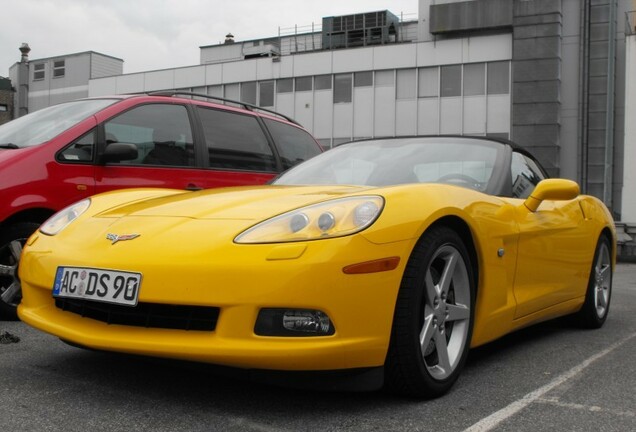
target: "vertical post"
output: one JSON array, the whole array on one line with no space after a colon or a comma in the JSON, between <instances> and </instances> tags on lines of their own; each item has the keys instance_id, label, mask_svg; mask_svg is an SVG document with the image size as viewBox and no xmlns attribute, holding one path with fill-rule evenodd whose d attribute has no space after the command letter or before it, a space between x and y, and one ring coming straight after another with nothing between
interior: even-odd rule
<instances>
[{"instance_id":1,"label":"vertical post","mask_svg":"<svg viewBox=\"0 0 636 432\"><path fill-rule=\"evenodd\" d=\"M603 202L610 208L612 208L613 189L613 174L614 120L614 102L615 80L616 34L616 11L617 7L616 0L610 0L609 11L608 40L607 90L607 97L605 129L605 149L604 172L604 179Z\"/></svg>"}]
</instances>

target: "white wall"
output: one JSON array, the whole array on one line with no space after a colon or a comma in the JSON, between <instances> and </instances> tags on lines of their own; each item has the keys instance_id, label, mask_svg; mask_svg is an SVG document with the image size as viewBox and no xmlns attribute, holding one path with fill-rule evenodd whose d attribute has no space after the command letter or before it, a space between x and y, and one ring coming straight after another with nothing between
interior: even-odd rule
<instances>
[{"instance_id":1,"label":"white wall","mask_svg":"<svg viewBox=\"0 0 636 432\"><path fill-rule=\"evenodd\" d=\"M98 96L111 94L176 89L200 88L225 85L243 82L266 81L285 78L387 70L411 69L415 72L420 67L510 60L512 56L512 34L502 34L446 40L377 46L289 55L276 58L261 58L108 77L91 80L89 84L89 96ZM295 118L317 138L342 140L366 137L378 137L444 133L465 134L510 133L510 95L490 95L450 98L444 97L418 98L417 86L412 88L413 95L396 98L396 81L389 85L352 88L352 103L333 103L333 90L320 90L275 94L273 109Z\"/></svg>"},{"instance_id":2,"label":"white wall","mask_svg":"<svg viewBox=\"0 0 636 432\"><path fill-rule=\"evenodd\" d=\"M636 119L636 80L632 77L636 77L636 35L626 36L626 63L625 76L630 78L626 79L625 104L625 119L631 119L625 121L624 150L624 167L622 201L621 220L625 222L632 223L636 222L636 125L634 119Z\"/></svg>"}]
</instances>

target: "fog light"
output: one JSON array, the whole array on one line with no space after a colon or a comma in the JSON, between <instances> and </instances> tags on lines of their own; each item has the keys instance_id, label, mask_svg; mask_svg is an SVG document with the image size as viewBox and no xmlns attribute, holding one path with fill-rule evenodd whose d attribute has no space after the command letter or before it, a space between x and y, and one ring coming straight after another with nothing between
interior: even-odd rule
<instances>
[{"instance_id":1,"label":"fog light","mask_svg":"<svg viewBox=\"0 0 636 432\"><path fill-rule=\"evenodd\" d=\"M326 336L335 334L335 329L328 316L323 312L318 310L302 309L278 309L269 308L260 310L255 326L254 330L257 335L266 336L294 336L298 337L315 336Z\"/></svg>"},{"instance_id":2,"label":"fog light","mask_svg":"<svg viewBox=\"0 0 636 432\"><path fill-rule=\"evenodd\" d=\"M307 332L327 334L330 328L330 320L325 314L319 311L311 311L293 310L291 311L286 311L283 315L283 327L288 330L293 331Z\"/></svg>"}]
</instances>

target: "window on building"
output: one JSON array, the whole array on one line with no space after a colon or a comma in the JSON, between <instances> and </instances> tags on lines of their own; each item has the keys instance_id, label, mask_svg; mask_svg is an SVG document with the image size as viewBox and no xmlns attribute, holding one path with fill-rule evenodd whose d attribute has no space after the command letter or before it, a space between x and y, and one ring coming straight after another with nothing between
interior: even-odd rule
<instances>
[{"instance_id":1,"label":"window on building","mask_svg":"<svg viewBox=\"0 0 636 432\"><path fill-rule=\"evenodd\" d=\"M245 82L241 84L241 101L247 103L252 104L256 104L256 82Z\"/></svg>"},{"instance_id":2,"label":"window on building","mask_svg":"<svg viewBox=\"0 0 636 432\"><path fill-rule=\"evenodd\" d=\"M106 122L104 128L107 142L121 142L133 144L137 147L138 159L131 161L125 161L121 164L141 164L171 166L194 166L194 150L190 120L186 109L183 105L163 104L149 104L132 109Z\"/></svg>"},{"instance_id":3,"label":"window on building","mask_svg":"<svg viewBox=\"0 0 636 432\"><path fill-rule=\"evenodd\" d=\"M299 78L295 78L295 84L296 92L307 91L311 91L313 88L313 84L312 77L297 77Z\"/></svg>"},{"instance_id":4,"label":"window on building","mask_svg":"<svg viewBox=\"0 0 636 432\"><path fill-rule=\"evenodd\" d=\"M474 64L464 64L463 92L464 96L483 95L485 94L485 63L476 63Z\"/></svg>"},{"instance_id":5,"label":"window on building","mask_svg":"<svg viewBox=\"0 0 636 432\"><path fill-rule=\"evenodd\" d=\"M270 107L274 106L274 81L265 81L259 83L259 106L264 107Z\"/></svg>"},{"instance_id":6,"label":"window on building","mask_svg":"<svg viewBox=\"0 0 636 432\"><path fill-rule=\"evenodd\" d=\"M315 90L324 90L331 89L332 87L332 76L330 75L317 75L319 76L315 76Z\"/></svg>"},{"instance_id":7,"label":"window on building","mask_svg":"<svg viewBox=\"0 0 636 432\"><path fill-rule=\"evenodd\" d=\"M420 68L418 72L418 96L422 98L425 97L437 97L439 94L439 72L437 67L429 67L425 68Z\"/></svg>"},{"instance_id":8,"label":"window on building","mask_svg":"<svg viewBox=\"0 0 636 432\"><path fill-rule=\"evenodd\" d=\"M440 93L442 97L446 97L461 96L461 85L462 65L453 65L451 66L441 66L441 80Z\"/></svg>"},{"instance_id":9,"label":"window on building","mask_svg":"<svg viewBox=\"0 0 636 432\"><path fill-rule=\"evenodd\" d=\"M334 103L348 103L352 102L352 74L335 74L334 77Z\"/></svg>"},{"instance_id":10,"label":"window on building","mask_svg":"<svg viewBox=\"0 0 636 432\"><path fill-rule=\"evenodd\" d=\"M397 76L396 95L397 99L412 99L416 97L416 78L415 69L402 69L397 71Z\"/></svg>"},{"instance_id":11,"label":"window on building","mask_svg":"<svg viewBox=\"0 0 636 432\"><path fill-rule=\"evenodd\" d=\"M381 71L375 71L375 87L386 86L393 86L394 84L395 74L394 70L385 70Z\"/></svg>"},{"instance_id":12,"label":"window on building","mask_svg":"<svg viewBox=\"0 0 636 432\"><path fill-rule=\"evenodd\" d=\"M55 61L53 65L53 76L54 78L63 77L65 76L65 60L61 60L59 61Z\"/></svg>"},{"instance_id":13,"label":"window on building","mask_svg":"<svg viewBox=\"0 0 636 432\"><path fill-rule=\"evenodd\" d=\"M354 75L354 87L359 87L372 86L373 84L373 72L371 71L366 71L364 72L356 72Z\"/></svg>"},{"instance_id":14,"label":"window on building","mask_svg":"<svg viewBox=\"0 0 636 432\"><path fill-rule=\"evenodd\" d=\"M488 94L509 94L510 90L509 81L509 68L510 62L506 61L494 62L488 63L488 77L487 81L488 85Z\"/></svg>"},{"instance_id":15,"label":"window on building","mask_svg":"<svg viewBox=\"0 0 636 432\"><path fill-rule=\"evenodd\" d=\"M34 71L33 80L41 80L45 79L45 64L43 63L37 63L39 64L34 64Z\"/></svg>"},{"instance_id":16,"label":"window on building","mask_svg":"<svg viewBox=\"0 0 636 432\"><path fill-rule=\"evenodd\" d=\"M7 112L8 110L8 105L4 104L0 104L0 112Z\"/></svg>"},{"instance_id":17,"label":"window on building","mask_svg":"<svg viewBox=\"0 0 636 432\"><path fill-rule=\"evenodd\" d=\"M286 93L293 92L293 79L291 78L287 78L285 79L281 79L277 80L277 93Z\"/></svg>"},{"instance_id":18,"label":"window on building","mask_svg":"<svg viewBox=\"0 0 636 432\"><path fill-rule=\"evenodd\" d=\"M224 98L234 100L239 100L240 96L239 89L239 84L237 83L235 84L226 84L224 88Z\"/></svg>"},{"instance_id":19,"label":"window on building","mask_svg":"<svg viewBox=\"0 0 636 432\"><path fill-rule=\"evenodd\" d=\"M198 107L209 157L209 167L214 168L219 168L241 170L266 171L276 171L276 166L275 158L264 133L256 117L230 112L206 108Z\"/></svg>"},{"instance_id":20,"label":"window on building","mask_svg":"<svg viewBox=\"0 0 636 432\"><path fill-rule=\"evenodd\" d=\"M207 93L209 96L222 97L223 97L223 86L221 85L212 85L207 87Z\"/></svg>"}]
</instances>

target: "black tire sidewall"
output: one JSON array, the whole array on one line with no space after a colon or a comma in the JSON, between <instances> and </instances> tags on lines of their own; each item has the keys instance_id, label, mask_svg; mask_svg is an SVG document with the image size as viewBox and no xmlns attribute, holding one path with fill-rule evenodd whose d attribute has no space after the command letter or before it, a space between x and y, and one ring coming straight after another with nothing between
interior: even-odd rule
<instances>
[{"instance_id":1,"label":"black tire sidewall","mask_svg":"<svg viewBox=\"0 0 636 432\"><path fill-rule=\"evenodd\" d=\"M598 328L602 327L606 320L609 313L612 295L613 274L610 270L610 278L608 302L603 317L599 317L596 309L595 298L596 281L595 280L595 268L603 245L605 245L611 257L612 252L611 243L607 236L601 235L597 243L593 259L584 303L578 314L579 322L584 328Z\"/></svg>"},{"instance_id":2,"label":"black tire sidewall","mask_svg":"<svg viewBox=\"0 0 636 432\"><path fill-rule=\"evenodd\" d=\"M387 362L389 368L401 368L403 377L408 377L401 385L402 389L392 389L398 392L420 397L437 397L447 392L458 378L462 370L468 355L474 322L474 313L476 282L470 256L461 237L452 229L440 225L425 233L415 247L408 261L396 306L393 329ZM460 359L455 369L447 378L440 380L433 377L428 370L420 351L419 336L422 326L423 307L425 294L424 283L426 271L438 250L445 245L450 245L459 251L466 265L470 286L470 316L468 332ZM404 309L408 309L408 317L399 316Z\"/></svg>"},{"instance_id":3,"label":"black tire sidewall","mask_svg":"<svg viewBox=\"0 0 636 432\"><path fill-rule=\"evenodd\" d=\"M18 239L21 239L25 241L38 229L39 225L38 223L30 222L19 222L3 227L0 233L0 249L4 249L10 243ZM5 303L0 300L0 319L11 320L17 320L17 308Z\"/></svg>"}]
</instances>

